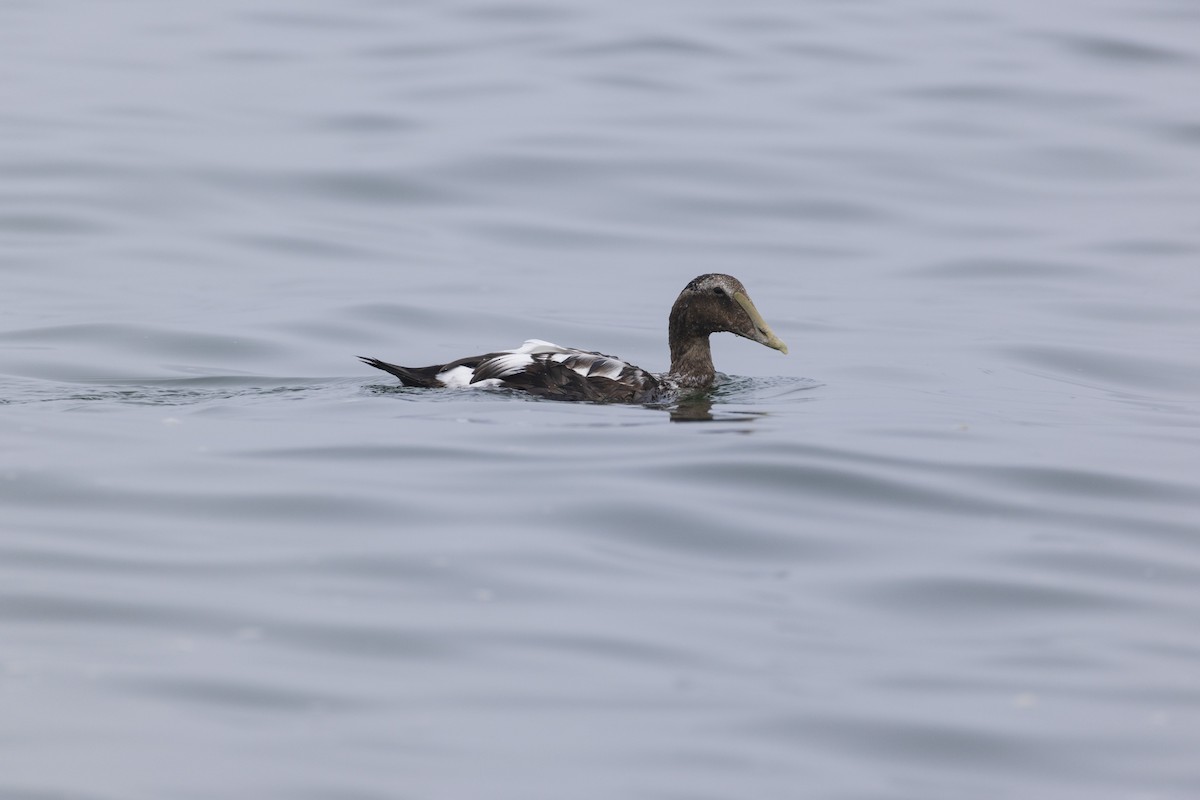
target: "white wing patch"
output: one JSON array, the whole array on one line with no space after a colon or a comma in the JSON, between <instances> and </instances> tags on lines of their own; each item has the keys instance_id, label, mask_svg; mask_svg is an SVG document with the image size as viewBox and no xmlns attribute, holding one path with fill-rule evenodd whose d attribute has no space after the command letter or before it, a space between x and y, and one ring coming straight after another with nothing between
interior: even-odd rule
<instances>
[{"instance_id":1,"label":"white wing patch","mask_svg":"<svg viewBox=\"0 0 1200 800\"><path fill-rule=\"evenodd\" d=\"M577 350L560 346L543 340L535 339L525 340L521 347L502 352L514 354L522 354L531 355L551 353L567 353L582 352Z\"/></svg>"},{"instance_id":2,"label":"white wing patch","mask_svg":"<svg viewBox=\"0 0 1200 800\"><path fill-rule=\"evenodd\" d=\"M436 377L446 388L467 388L474 373L474 369L466 366L458 366L458 367L438 373Z\"/></svg>"},{"instance_id":3,"label":"white wing patch","mask_svg":"<svg viewBox=\"0 0 1200 800\"><path fill-rule=\"evenodd\" d=\"M622 362L610 360L600 370L592 372L591 374L598 374L604 377L615 380L619 378L622 374L627 365Z\"/></svg>"},{"instance_id":4,"label":"white wing patch","mask_svg":"<svg viewBox=\"0 0 1200 800\"><path fill-rule=\"evenodd\" d=\"M584 377L602 377L616 380L628 364L612 357L574 350L563 353L556 353L548 356L549 360L561 363Z\"/></svg>"},{"instance_id":5,"label":"white wing patch","mask_svg":"<svg viewBox=\"0 0 1200 800\"><path fill-rule=\"evenodd\" d=\"M499 355L487 361L489 373L494 373L494 377L502 379L520 372L534 362L534 356L525 353L516 352Z\"/></svg>"}]
</instances>

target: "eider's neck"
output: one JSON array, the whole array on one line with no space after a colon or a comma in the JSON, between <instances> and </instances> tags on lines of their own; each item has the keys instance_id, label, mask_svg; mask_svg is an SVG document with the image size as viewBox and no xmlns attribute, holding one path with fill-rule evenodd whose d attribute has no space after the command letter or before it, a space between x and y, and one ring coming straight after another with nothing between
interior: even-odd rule
<instances>
[{"instance_id":1,"label":"eider's neck","mask_svg":"<svg viewBox=\"0 0 1200 800\"><path fill-rule=\"evenodd\" d=\"M670 332L671 365L668 377L682 387L697 388L706 388L711 386L715 377L715 371L712 359L708 333L700 334L682 335L673 325Z\"/></svg>"}]
</instances>

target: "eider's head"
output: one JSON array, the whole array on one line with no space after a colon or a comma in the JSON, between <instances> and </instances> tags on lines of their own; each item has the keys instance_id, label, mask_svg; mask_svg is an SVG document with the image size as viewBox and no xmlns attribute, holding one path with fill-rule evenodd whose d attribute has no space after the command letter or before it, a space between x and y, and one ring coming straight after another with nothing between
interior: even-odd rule
<instances>
[{"instance_id":1,"label":"eider's head","mask_svg":"<svg viewBox=\"0 0 1200 800\"><path fill-rule=\"evenodd\" d=\"M694 279L683 290L671 310L670 327L672 337L703 337L716 332L730 332L787 354L788 347L769 327L750 299L743 284L736 278L723 274L705 274Z\"/></svg>"}]
</instances>

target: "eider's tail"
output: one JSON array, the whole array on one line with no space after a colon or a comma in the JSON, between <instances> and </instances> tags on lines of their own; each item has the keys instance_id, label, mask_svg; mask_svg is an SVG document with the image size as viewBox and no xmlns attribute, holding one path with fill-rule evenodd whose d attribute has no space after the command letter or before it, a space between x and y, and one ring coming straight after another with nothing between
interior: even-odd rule
<instances>
[{"instance_id":1,"label":"eider's tail","mask_svg":"<svg viewBox=\"0 0 1200 800\"><path fill-rule=\"evenodd\" d=\"M439 367L412 368L396 365L373 358L359 356L360 360L368 365L391 374L398 378L406 386L413 387L432 388L442 386L436 377Z\"/></svg>"}]
</instances>

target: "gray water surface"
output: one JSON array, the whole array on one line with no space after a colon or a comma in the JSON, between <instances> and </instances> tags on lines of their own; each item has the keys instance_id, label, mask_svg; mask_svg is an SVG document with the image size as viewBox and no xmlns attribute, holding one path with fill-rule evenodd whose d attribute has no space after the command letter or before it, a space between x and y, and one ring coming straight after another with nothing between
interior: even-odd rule
<instances>
[{"instance_id":1,"label":"gray water surface","mask_svg":"<svg viewBox=\"0 0 1200 800\"><path fill-rule=\"evenodd\" d=\"M0 799L9 800L616 798L719 798L1192 800L1200 786L1200 11L1183 0L993 4L678 0L636 8L597 2L213 2L186 5L133 1L0 4ZM554 403L493 392L410 391L356 361L356 354L421 366L540 338L615 354L653 370L666 369L665 314L687 280L710 270L738 275L792 355L724 335L712 341L721 381L707 401L663 408Z\"/></svg>"}]
</instances>

